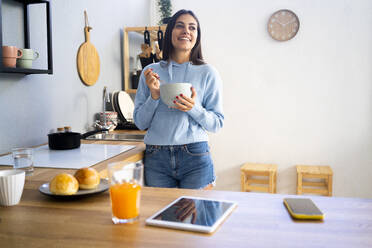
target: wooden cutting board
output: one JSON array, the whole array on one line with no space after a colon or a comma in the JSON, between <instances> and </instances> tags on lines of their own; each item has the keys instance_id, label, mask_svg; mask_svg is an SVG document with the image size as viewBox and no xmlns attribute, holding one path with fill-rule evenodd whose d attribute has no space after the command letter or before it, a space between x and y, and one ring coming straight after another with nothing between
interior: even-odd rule
<instances>
[{"instance_id":1,"label":"wooden cutting board","mask_svg":"<svg viewBox=\"0 0 372 248\"><path fill-rule=\"evenodd\" d=\"M98 79L100 71L100 61L98 53L95 47L90 41L90 31L92 28L86 25L84 29L86 41L80 46L77 57L77 62L78 72L81 79L84 83L89 86L94 85Z\"/></svg>"}]
</instances>

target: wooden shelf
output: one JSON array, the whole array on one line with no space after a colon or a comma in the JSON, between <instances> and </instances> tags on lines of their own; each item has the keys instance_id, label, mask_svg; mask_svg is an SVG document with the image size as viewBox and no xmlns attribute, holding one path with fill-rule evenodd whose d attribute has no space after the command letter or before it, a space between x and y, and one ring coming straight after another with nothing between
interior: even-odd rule
<instances>
[{"instance_id":1,"label":"wooden shelf","mask_svg":"<svg viewBox=\"0 0 372 248\"><path fill-rule=\"evenodd\" d=\"M136 32L142 35L143 35L146 29L150 32L150 40L152 41L156 41L157 39L157 33L160 29L165 33L166 28L166 25L158 26L138 27L124 27L123 48L124 69L123 67L124 73L124 89L127 93L131 94L135 94L137 90L131 88L130 70L129 65L129 38L128 33L131 32Z\"/></svg>"}]
</instances>

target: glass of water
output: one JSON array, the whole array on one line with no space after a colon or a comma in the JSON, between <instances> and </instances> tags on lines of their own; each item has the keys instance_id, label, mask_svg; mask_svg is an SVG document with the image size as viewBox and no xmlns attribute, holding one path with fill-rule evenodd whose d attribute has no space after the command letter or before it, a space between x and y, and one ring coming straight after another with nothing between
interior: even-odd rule
<instances>
[{"instance_id":1,"label":"glass of water","mask_svg":"<svg viewBox=\"0 0 372 248\"><path fill-rule=\"evenodd\" d=\"M33 149L31 148L13 148L12 150L12 154L14 161L14 165L13 167L14 169L23 170L25 171L26 175L32 175L34 169L33 166Z\"/></svg>"}]
</instances>

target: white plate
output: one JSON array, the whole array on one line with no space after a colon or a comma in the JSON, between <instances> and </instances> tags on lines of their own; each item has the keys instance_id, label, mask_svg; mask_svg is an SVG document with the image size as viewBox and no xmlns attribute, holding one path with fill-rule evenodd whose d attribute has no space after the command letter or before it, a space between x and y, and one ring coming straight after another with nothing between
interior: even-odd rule
<instances>
[{"instance_id":1,"label":"white plate","mask_svg":"<svg viewBox=\"0 0 372 248\"><path fill-rule=\"evenodd\" d=\"M109 189L109 184L107 179L101 179L100 184L94 189L85 190L79 189L76 194L72 195L57 195L50 192L49 187L49 183L45 183L43 184L39 187L39 191L44 194L53 197L63 199L71 199L86 196L100 193L105 191Z\"/></svg>"},{"instance_id":2,"label":"white plate","mask_svg":"<svg viewBox=\"0 0 372 248\"><path fill-rule=\"evenodd\" d=\"M128 122L133 120L134 104L134 103L129 94L124 91L120 91L118 94L118 102L119 110Z\"/></svg>"}]
</instances>

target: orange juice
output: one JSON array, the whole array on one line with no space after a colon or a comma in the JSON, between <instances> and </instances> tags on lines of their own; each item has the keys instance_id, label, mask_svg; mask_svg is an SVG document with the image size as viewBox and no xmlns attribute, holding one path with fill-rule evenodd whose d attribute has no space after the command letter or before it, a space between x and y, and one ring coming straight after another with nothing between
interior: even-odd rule
<instances>
[{"instance_id":1,"label":"orange juice","mask_svg":"<svg viewBox=\"0 0 372 248\"><path fill-rule=\"evenodd\" d=\"M119 219L130 219L138 217L139 215L140 195L141 187L139 184L126 182L121 184L117 184L110 186L110 192L112 211L113 216Z\"/></svg>"}]
</instances>

